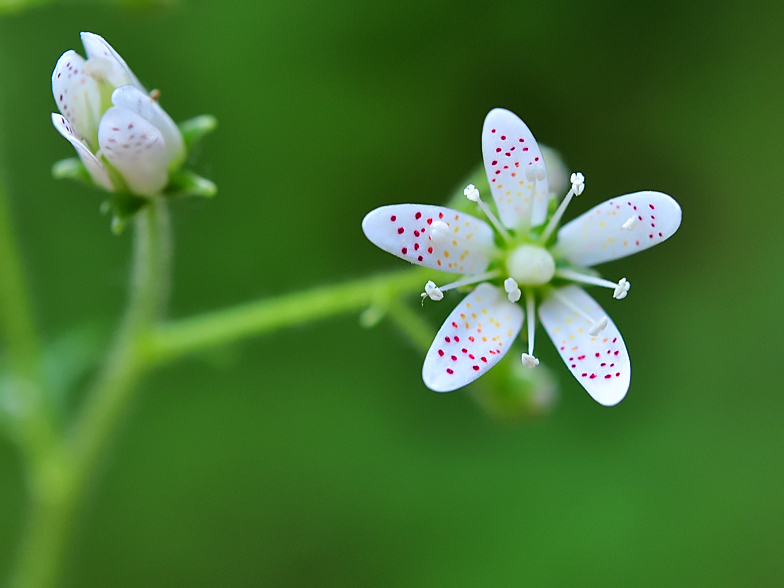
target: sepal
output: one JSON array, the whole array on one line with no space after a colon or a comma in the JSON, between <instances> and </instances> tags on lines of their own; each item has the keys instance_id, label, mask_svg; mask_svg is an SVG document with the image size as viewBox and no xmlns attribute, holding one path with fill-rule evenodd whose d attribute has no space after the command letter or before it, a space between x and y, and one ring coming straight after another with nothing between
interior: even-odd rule
<instances>
[{"instance_id":1,"label":"sepal","mask_svg":"<svg viewBox=\"0 0 784 588\"><path fill-rule=\"evenodd\" d=\"M75 157L61 160L52 165L52 176L56 179L67 179L75 181L100 188L93 180L85 166L79 158Z\"/></svg>"},{"instance_id":2,"label":"sepal","mask_svg":"<svg viewBox=\"0 0 784 588\"><path fill-rule=\"evenodd\" d=\"M149 199L135 196L127 193L116 193L102 203L100 211L104 214L111 214L111 230L116 235L120 235L134 215L149 203Z\"/></svg>"},{"instance_id":3,"label":"sepal","mask_svg":"<svg viewBox=\"0 0 784 588\"><path fill-rule=\"evenodd\" d=\"M213 132L218 127L218 121L213 115L200 115L177 124L185 144L185 148L188 152L205 136Z\"/></svg>"},{"instance_id":4,"label":"sepal","mask_svg":"<svg viewBox=\"0 0 784 588\"><path fill-rule=\"evenodd\" d=\"M170 175L169 183L164 191L164 195L168 197L183 197L192 196L204 198L213 198L217 192L217 187L215 183L188 170L180 170Z\"/></svg>"},{"instance_id":5,"label":"sepal","mask_svg":"<svg viewBox=\"0 0 784 588\"><path fill-rule=\"evenodd\" d=\"M549 414L558 401L559 393L557 382L550 369L541 364L534 369L526 368L519 359L521 348L514 346L509 356L497 365L484 376L469 386L470 394L491 419L510 425Z\"/></svg>"}]
</instances>

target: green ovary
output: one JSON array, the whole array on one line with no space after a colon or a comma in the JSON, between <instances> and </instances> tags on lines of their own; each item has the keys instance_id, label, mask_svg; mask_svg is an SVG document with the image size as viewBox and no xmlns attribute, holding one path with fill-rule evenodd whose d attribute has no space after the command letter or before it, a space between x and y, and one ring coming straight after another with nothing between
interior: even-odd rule
<instances>
[{"instance_id":1,"label":"green ovary","mask_svg":"<svg viewBox=\"0 0 784 588\"><path fill-rule=\"evenodd\" d=\"M506 266L509 274L520 286L538 286L546 284L551 281L555 273L555 263L551 254L544 248L532 245L520 245L511 251L506 261Z\"/></svg>"}]
</instances>

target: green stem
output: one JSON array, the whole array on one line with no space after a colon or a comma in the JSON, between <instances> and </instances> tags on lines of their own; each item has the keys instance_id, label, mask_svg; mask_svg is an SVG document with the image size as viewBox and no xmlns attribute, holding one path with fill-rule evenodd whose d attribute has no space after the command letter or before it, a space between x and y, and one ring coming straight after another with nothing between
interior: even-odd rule
<instances>
[{"instance_id":1,"label":"green stem","mask_svg":"<svg viewBox=\"0 0 784 588\"><path fill-rule=\"evenodd\" d=\"M40 347L36 334L29 304L20 261L11 223L4 180L0 173L0 277L0 335L10 363L19 374L32 380L38 379L40 362Z\"/></svg>"},{"instance_id":2,"label":"green stem","mask_svg":"<svg viewBox=\"0 0 784 588\"><path fill-rule=\"evenodd\" d=\"M404 293L411 294L418 291L426 281L425 271L408 269L392 273L356 280L342 284L326 286L242 305L164 324L152 333L146 344L146 355L151 363L162 363L217 346L250 337L269 333L281 328L305 323L342 313L362 310L373 304L385 306Z\"/></svg>"},{"instance_id":3,"label":"green stem","mask_svg":"<svg viewBox=\"0 0 784 588\"><path fill-rule=\"evenodd\" d=\"M12 435L29 462L39 459L55 441L57 425L50 396L47 391L42 369L40 346L33 319L19 255L13 231L3 173L0 168L0 347L6 356L8 371L6 380L2 383L6 399L20 408L14 412L3 415Z\"/></svg>"},{"instance_id":4,"label":"green stem","mask_svg":"<svg viewBox=\"0 0 784 588\"><path fill-rule=\"evenodd\" d=\"M162 197L146 206L136 217L135 246L131 280L131 290L128 308L119 331L96 384L88 395L83 409L71 431L68 441L78 461L78 470L82 478L89 477L95 462L132 396L137 383L147 367L143 354L144 344L167 303L169 290L170 242L170 226L166 202Z\"/></svg>"},{"instance_id":5,"label":"green stem","mask_svg":"<svg viewBox=\"0 0 784 588\"><path fill-rule=\"evenodd\" d=\"M169 239L169 224L165 202L161 199L152 202L137 215L130 297L125 316L96 384L89 394L73 427L65 439L51 445L47 454L30 463L30 516L16 570L10 584L11 588L50 588L58 585L68 536L86 486L117 422L121 417L146 366L142 356L142 344L164 306L168 291Z\"/></svg>"}]
</instances>

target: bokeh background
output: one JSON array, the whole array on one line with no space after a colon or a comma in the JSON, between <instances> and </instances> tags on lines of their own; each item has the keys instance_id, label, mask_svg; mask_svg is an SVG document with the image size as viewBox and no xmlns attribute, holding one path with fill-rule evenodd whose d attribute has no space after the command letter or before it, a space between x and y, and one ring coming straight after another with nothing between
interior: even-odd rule
<instances>
[{"instance_id":1,"label":"bokeh background","mask_svg":"<svg viewBox=\"0 0 784 588\"><path fill-rule=\"evenodd\" d=\"M561 395L551 414L513 426L496 423L464 392L436 395L420 383L421 354L388 323L366 331L352 315L292 329L202 358L191 358L151 374L118 433L84 504L67 560L63 587L281 586L772 586L784 584L784 402L781 369L783 220L780 178L784 151L784 4L758 1L701 3L675 1L499 2L315 0L183 1L160 9L71 3L41 7L0 19L0 117L15 219L41 330L53 342L82 325L107 333L123 306L130 235L115 237L98 211L100 194L50 177L50 164L74 153L51 126L50 72L62 51L80 48L79 30L98 32L113 44L147 86L161 89L164 108L178 121L208 111L220 120L220 129L205 141L195 169L219 184L219 198L175 204L176 260L171 315L178 317L256 298L400 267L402 263L372 247L359 230L363 214L378 205L407 201L440 203L480 160L480 126L488 109L502 105L520 114L540 141L560 149L570 167L587 175L587 190L567 214L571 217L611 196L642 189L665 190L683 205L683 226L671 240L649 252L602 267L607 277L627 276L635 288L623 303L601 299L626 338L634 366L631 392L611 410L597 405L570 376L541 330L537 353L559 378ZM0 438L0 575L6 576L21 529L25 504L21 464L12 443Z\"/></svg>"}]
</instances>

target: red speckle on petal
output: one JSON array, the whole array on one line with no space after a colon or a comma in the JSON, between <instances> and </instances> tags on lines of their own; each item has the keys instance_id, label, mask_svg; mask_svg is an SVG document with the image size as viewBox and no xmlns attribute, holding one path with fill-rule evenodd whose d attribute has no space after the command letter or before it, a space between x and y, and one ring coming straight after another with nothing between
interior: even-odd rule
<instances>
[{"instance_id":1,"label":"red speckle on petal","mask_svg":"<svg viewBox=\"0 0 784 588\"><path fill-rule=\"evenodd\" d=\"M445 337L445 341L448 343L452 342L451 341L451 338L449 337Z\"/></svg>"},{"instance_id":2,"label":"red speckle on petal","mask_svg":"<svg viewBox=\"0 0 784 588\"><path fill-rule=\"evenodd\" d=\"M587 377L588 374L587 373L583 373L582 372L581 377Z\"/></svg>"},{"instance_id":3,"label":"red speckle on petal","mask_svg":"<svg viewBox=\"0 0 784 588\"><path fill-rule=\"evenodd\" d=\"M421 256L417 256L419 257L417 258L419 262L422 262L423 260L423 256L419 255Z\"/></svg>"},{"instance_id":4,"label":"red speckle on petal","mask_svg":"<svg viewBox=\"0 0 784 588\"><path fill-rule=\"evenodd\" d=\"M403 247L401 251L403 255L406 255L408 251L407 248Z\"/></svg>"},{"instance_id":5,"label":"red speckle on petal","mask_svg":"<svg viewBox=\"0 0 784 588\"><path fill-rule=\"evenodd\" d=\"M611 374L607 374L606 376L605 374L605 379L610 379L612 377Z\"/></svg>"},{"instance_id":6,"label":"red speckle on petal","mask_svg":"<svg viewBox=\"0 0 784 588\"><path fill-rule=\"evenodd\" d=\"M457 336L454 337L455 342L459 342L459 337Z\"/></svg>"},{"instance_id":7,"label":"red speckle on petal","mask_svg":"<svg viewBox=\"0 0 784 588\"><path fill-rule=\"evenodd\" d=\"M598 351L596 354L595 352L595 357L598 357L596 358L600 357L600 353Z\"/></svg>"},{"instance_id":8,"label":"red speckle on petal","mask_svg":"<svg viewBox=\"0 0 784 588\"><path fill-rule=\"evenodd\" d=\"M502 150L500 147L498 148L496 148L496 152L501 152Z\"/></svg>"},{"instance_id":9,"label":"red speckle on petal","mask_svg":"<svg viewBox=\"0 0 784 588\"><path fill-rule=\"evenodd\" d=\"M618 372L614 375L616 375L616 377L620 377L620 372Z\"/></svg>"},{"instance_id":10,"label":"red speckle on petal","mask_svg":"<svg viewBox=\"0 0 784 588\"><path fill-rule=\"evenodd\" d=\"M441 219L445 216L444 215L441 211L439 214L439 219Z\"/></svg>"},{"instance_id":11,"label":"red speckle on petal","mask_svg":"<svg viewBox=\"0 0 784 588\"><path fill-rule=\"evenodd\" d=\"M653 204L649 204L649 207L653 210L655 209Z\"/></svg>"},{"instance_id":12,"label":"red speckle on petal","mask_svg":"<svg viewBox=\"0 0 784 588\"><path fill-rule=\"evenodd\" d=\"M414 245L414 249L415 251L419 249L419 247L420 247L418 243L415 243Z\"/></svg>"},{"instance_id":13,"label":"red speckle on petal","mask_svg":"<svg viewBox=\"0 0 784 588\"><path fill-rule=\"evenodd\" d=\"M422 215L421 212L417 212L415 215L415 218L416 220L420 219Z\"/></svg>"},{"instance_id":14,"label":"red speckle on petal","mask_svg":"<svg viewBox=\"0 0 784 588\"><path fill-rule=\"evenodd\" d=\"M479 358L484 362L487 363L487 361L488 361L486 357L482 356L484 357Z\"/></svg>"},{"instance_id":15,"label":"red speckle on petal","mask_svg":"<svg viewBox=\"0 0 784 588\"><path fill-rule=\"evenodd\" d=\"M397 234L402 234L404 233L404 229L403 227L399 227L397 232L399 233Z\"/></svg>"},{"instance_id":16,"label":"red speckle on petal","mask_svg":"<svg viewBox=\"0 0 784 588\"><path fill-rule=\"evenodd\" d=\"M452 361L457 361L457 357L453 355L451 357Z\"/></svg>"},{"instance_id":17,"label":"red speckle on petal","mask_svg":"<svg viewBox=\"0 0 784 588\"><path fill-rule=\"evenodd\" d=\"M452 369L451 368L447 368L446 371L450 375L454 373Z\"/></svg>"},{"instance_id":18,"label":"red speckle on petal","mask_svg":"<svg viewBox=\"0 0 784 588\"><path fill-rule=\"evenodd\" d=\"M590 376L590 379L594 379L596 378L596 374L594 373L593 372Z\"/></svg>"},{"instance_id":19,"label":"red speckle on petal","mask_svg":"<svg viewBox=\"0 0 784 588\"><path fill-rule=\"evenodd\" d=\"M501 140L506 140L506 136L505 135L501 135Z\"/></svg>"},{"instance_id":20,"label":"red speckle on petal","mask_svg":"<svg viewBox=\"0 0 784 588\"><path fill-rule=\"evenodd\" d=\"M444 351L440 349L438 351L439 356L443 357L444 355Z\"/></svg>"},{"instance_id":21,"label":"red speckle on petal","mask_svg":"<svg viewBox=\"0 0 784 588\"><path fill-rule=\"evenodd\" d=\"M474 371L479 371L480 369L481 368L477 365L474 365L473 367Z\"/></svg>"}]
</instances>

